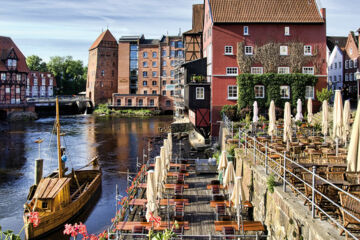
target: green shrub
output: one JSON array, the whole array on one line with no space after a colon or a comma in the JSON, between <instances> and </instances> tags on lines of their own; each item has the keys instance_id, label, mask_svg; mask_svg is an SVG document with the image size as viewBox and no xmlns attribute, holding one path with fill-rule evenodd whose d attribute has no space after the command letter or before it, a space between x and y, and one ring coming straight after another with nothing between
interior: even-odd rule
<instances>
[{"instance_id":1,"label":"green shrub","mask_svg":"<svg viewBox=\"0 0 360 240\"><path fill-rule=\"evenodd\" d=\"M275 181L275 177L273 173L271 173L267 179L267 187L270 193L273 193L274 191Z\"/></svg>"},{"instance_id":2,"label":"green shrub","mask_svg":"<svg viewBox=\"0 0 360 240\"><path fill-rule=\"evenodd\" d=\"M221 110L221 115L225 114L229 119L229 120L234 121L240 120L239 119L237 105L224 105Z\"/></svg>"},{"instance_id":3,"label":"green shrub","mask_svg":"<svg viewBox=\"0 0 360 240\"><path fill-rule=\"evenodd\" d=\"M331 90L326 89L328 88L324 88L320 91L316 90L316 95L319 101L322 102L325 100L329 101L329 100L332 96L333 95L333 91Z\"/></svg>"}]
</instances>

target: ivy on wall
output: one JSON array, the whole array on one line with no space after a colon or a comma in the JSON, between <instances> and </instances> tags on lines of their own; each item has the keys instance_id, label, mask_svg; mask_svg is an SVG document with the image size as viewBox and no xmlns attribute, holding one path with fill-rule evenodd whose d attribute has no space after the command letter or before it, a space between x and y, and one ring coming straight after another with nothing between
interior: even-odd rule
<instances>
[{"instance_id":1,"label":"ivy on wall","mask_svg":"<svg viewBox=\"0 0 360 240\"><path fill-rule=\"evenodd\" d=\"M321 69L321 61L318 57L318 49L315 47L313 47L311 56L304 55L304 44L300 42L294 42L280 43L270 42L261 46L253 46L253 55L245 55L244 51L245 47L244 42L238 42L237 47L237 60L241 73L250 73L251 67L255 64L259 64L263 66L264 73L277 73L277 68L281 66L289 66L291 73L302 73L302 67L309 63L314 66L315 73L319 73ZM288 55L280 55L280 46L288 46Z\"/></svg>"},{"instance_id":2,"label":"ivy on wall","mask_svg":"<svg viewBox=\"0 0 360 240\"><path fill-rule=\"evenodd\" d=\"M292 106L296 106L297 99L301 99L304 104L305 102L305 92L306 86L315 86L318 79L313 75L295 73L297 74L277 74L273 73L261 74L252 74L244 73L246 74L241 74L237 77L238 91L238 109L242 109L248 107L252 108L253 102L257 101L259 108L268 108L272 99L273 101L274 99L276 107L284 108L285 102L290 102ZM282 99L280 95L280 86L283 85L290 86L290 99ZM265 94L264 98L255 98L255 91L254 89L255 85L263 85L265 89Z\"/></svg>"}]
</instances>

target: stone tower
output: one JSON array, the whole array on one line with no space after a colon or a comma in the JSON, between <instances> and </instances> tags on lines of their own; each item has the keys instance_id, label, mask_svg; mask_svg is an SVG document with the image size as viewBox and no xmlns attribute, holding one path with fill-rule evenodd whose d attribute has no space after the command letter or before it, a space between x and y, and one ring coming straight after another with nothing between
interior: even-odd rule
<instances>
[{"instance_id":1,"label":"stone tower","mask_svg":"<svg viewBox=\"0 0 360 240\"><path fill-rule=\"evenodd\" d=\"M86 96L91 99L94 105L98 105L100 103L111 103L112 94L117 92L118 61L118 44L116 40L109 30L106 30L100 35L92 45L89 50L88 68L88 72L86 90Z\"/></svg>"}]
</instances>

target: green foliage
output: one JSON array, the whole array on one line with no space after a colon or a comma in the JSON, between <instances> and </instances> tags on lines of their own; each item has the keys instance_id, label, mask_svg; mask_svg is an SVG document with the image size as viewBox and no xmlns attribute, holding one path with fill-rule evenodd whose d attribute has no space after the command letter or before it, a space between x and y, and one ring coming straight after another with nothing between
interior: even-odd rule
<instances>
[{"instance_id":1,"label":"green foliage","mask_svg":"<svg viewBox=\"0 0 360 240\"><path fill-rule=\"evenodd\" d=\"M270 193L273 193L274 191L275 182L275 178L274 174L270 174L268 178L267 179L267 187Z\"/></svg>"},{"instance_id":2,"label":"green foliage","mask_svg":"<svg viewBox=\"0 0 360 240\"><path fill-rule=\"evenodd\" d=\"M221 115L225 114L231 121L235 121L239 119L238 113L238 109L236 105L224 105L221 110Z\"/></svg>"},{"instance_id":3,"label":"green foliage","mask_svg":"<svg viewBox=\"0 0 360 240\"><path fill-rule=\"evenodd\" d=\"M153 233L150 238L152 240L168 240L172 238L178 236L171 230L167 229L166 228L164 232L161 232Z\"/></svg>"},{"instance_id":4,"label":"green foliage","mask_svg":"<svg viewBox=\"0 0 360 240\"><path fill-rule=\"evenodd\" d=\"M320 91L316 90L316 95L318 99L318 100L322 102L326 100L329 101L329 100L332 96L333 95L333 91L331 90L326 89L328 88L324 88Z\"/></svg>"},{"instance_id":5,"label":"green foliage","mask_svg":"<svg viewBox=\"0 0 360 240\"><path fill-rule=\"evenodd\" d=\"M56 56L51 58L47 65L48 69L55 77L57 82L58 94L62 94L69 95L76 94L86 89L87 71L87 67L83 67L83 62L79 60L75 60L70 56L64 57Z\"/></svg>"},{"instance_id":6,"label":"green foliage","mask_svg":"<svg viewBox=\"0 0 360 240\"><path fill-rule=\"evenodd\" d=\"M20 235L23 229L22 227L21 231L17 234L16 234L11 230L7 230L3 232L2 233L2 229L0 225L0 239L3 240L1 239L8 240L21 240L21 239Z\"/></svg>"},{"instance_id":7,"label":"green foliage","mask_svg":"<svg viewBox=\"0 0 360 240\"><path fill-rule=\"evenodd\" d=\"M296 101L300 98L304 103L305 99L305 90L306 86L316 86L317 79L314 75L300 74L279 74L270 73L261 75L253 74L242 74L237 77L239 90L238 97L238 109L251 108L255 100L256 100L260 109L268 108L272 99L277 107L283 107L288 100L294 106L296 106ZM290 99L281 99L280 94L280 86L285 85L290 86ZM254 89L255 85L264 85L265 89L265 97L255 99L255 93Z\"/></svg>"},{"instance_id":8,"label":"green foliage","mask_svg":"<svg viewBox=\"0 0 360 240\"><path fill-rule=\"evenodd\" d=\"M155 112L148 109L139 109L135 110L131 109L115 110L109 108L107 104L99 104L94 111L95 114L102 115L110 115L129 116L138 116L140 117L151 116L155 115Z\"/></svg>"},{"instance_id":9,"label":"green foliage","mask_svg":"<svg viewBox=\"0 0 360 240\"><path fill-rule=\"evenodd\" d=\"M238 147L234 144L232 144L228 147L228 151L227 151L230 156L233 157L235 156L235 148Z\"/></svg>"},{"instance_id":10,"label":"green foliage","mask_svg":"<svg viewBox=\"0 0 360 240\"><path fill-rule=\"evenodd\" d=\"M39 56L35 55L32 55L26 58L26 62L30 70L33 71L48 72L47 65Z\"/></svg>"},{"instance_id":11,"label":"green foliage","mask_svg":"<svg viewBox=\"0 0 360 240\"><path fill-rule=\"evenodd\" d=\"M213 159L214 157L217 161L218 163L221 153L221 152L222 151L218 150L215 152L214 153L212 157Z\"/></svg>"}]
</instances>

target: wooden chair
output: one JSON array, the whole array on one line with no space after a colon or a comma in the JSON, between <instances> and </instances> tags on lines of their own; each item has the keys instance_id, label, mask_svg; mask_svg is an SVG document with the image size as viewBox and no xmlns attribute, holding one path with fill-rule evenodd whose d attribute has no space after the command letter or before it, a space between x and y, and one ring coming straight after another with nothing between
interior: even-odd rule
<instances>
[{"instance_id":1,"label":"wooden chair","mask_svg":"<svg viewBox=\"0 0 360 240\"><path fill-rule=\"evenodd\" d=\"M184 187L184 185L180 184L176 184L174 188L174 191L175 195L183 195Z\"/></svg>"},{"instance_id":2,"label":"wooden chair","mask_svg":"<svg viewBox=\"0 0 360 240\"><path fill-rule=\"evenodd\" d=\"M184 233L184 227L181 225L180 224L178 228L175 228L174 226L173 231L176 235L177 236L170 239L177 240L182 240L183 238L183 236L182 236Z\"/></svg>"},{"instance_id":3,"label":"wooden chair","mask_svg":"<svg viewBox=\"0 0 360 240\"><path fill-rule=\"evenodd\" d=\"M220 216L225 216L226 214L226 208L225 204L217 204L216 207L216 220L219 221Z\"/></svg>"},{"instance_id":4,"label":"wooden chair","mask_svg":"<svg viewBox=\"0 0 360 240\"><path fill-rule=\"evenodd\" d=\"M218 180L212 180L210 184L213 185L220 185L220 181Z\"/></svg>"},{"instance_id":5,"label":"wooden chair","mask_svg":"<svg viewBox=\"0 0 360 240\"><path fill-rule=\"evenodd\" d=\"M220 185L211 185L211 190L213 195L219 195L220 193Z\"/></svg>"},{"instance_id":6,"label":"wooden chair","mask_svg":"<svg viewBox=\"0 0 360 240\"><path fill-rule=\"evenodd\" d=\"M354 198L350 197L346 194L342 192L339 192L340 202L343 209L340 209L343 221L343 226L346 228L349 224L353 224L360 225L360 223L346 212L345 213L344 209L346 210L359 219L360 219L360 203L356 200ZM340 232L340 236L345 231L341 229Z\"/></svg>"},{"instance_id":7,"label":"wooden chair","mask_svg":"<svg viewBox=\"0 0 360 240\"><path fill-rule=\"evenodd\" d=\"M175 205L175 209L174 216L175 220L179 221L183 221L184 219L184 217L185 207L183 202L176 202Z\"/></svg>"},{"instance_id":8,"label":"wooden chair","mask_svg":"<svg viewBox=\"0 0 360 240\"><path fill-rule=\"evenodd\" d=\"M147 231L145 227L143 226L135 226L137 225L133 226L132 231L132 233L139 234L147 234ZM143 239L144 237L144 235L135 235L134 234L133 239Z\"/></svg>"},{"instance_id":9,"label":"wooden chair","mask_svg":"<svg viewBox=\"0 0 360 240\"><path fill-rule=\"evenodd\" d=\"M236 239L236 237L232 236L226 236L229 235L235 235L235 229L232 227L223 227L222 234L223 232L224 238L222 239Z\"/></svg>"}]
</instances>

